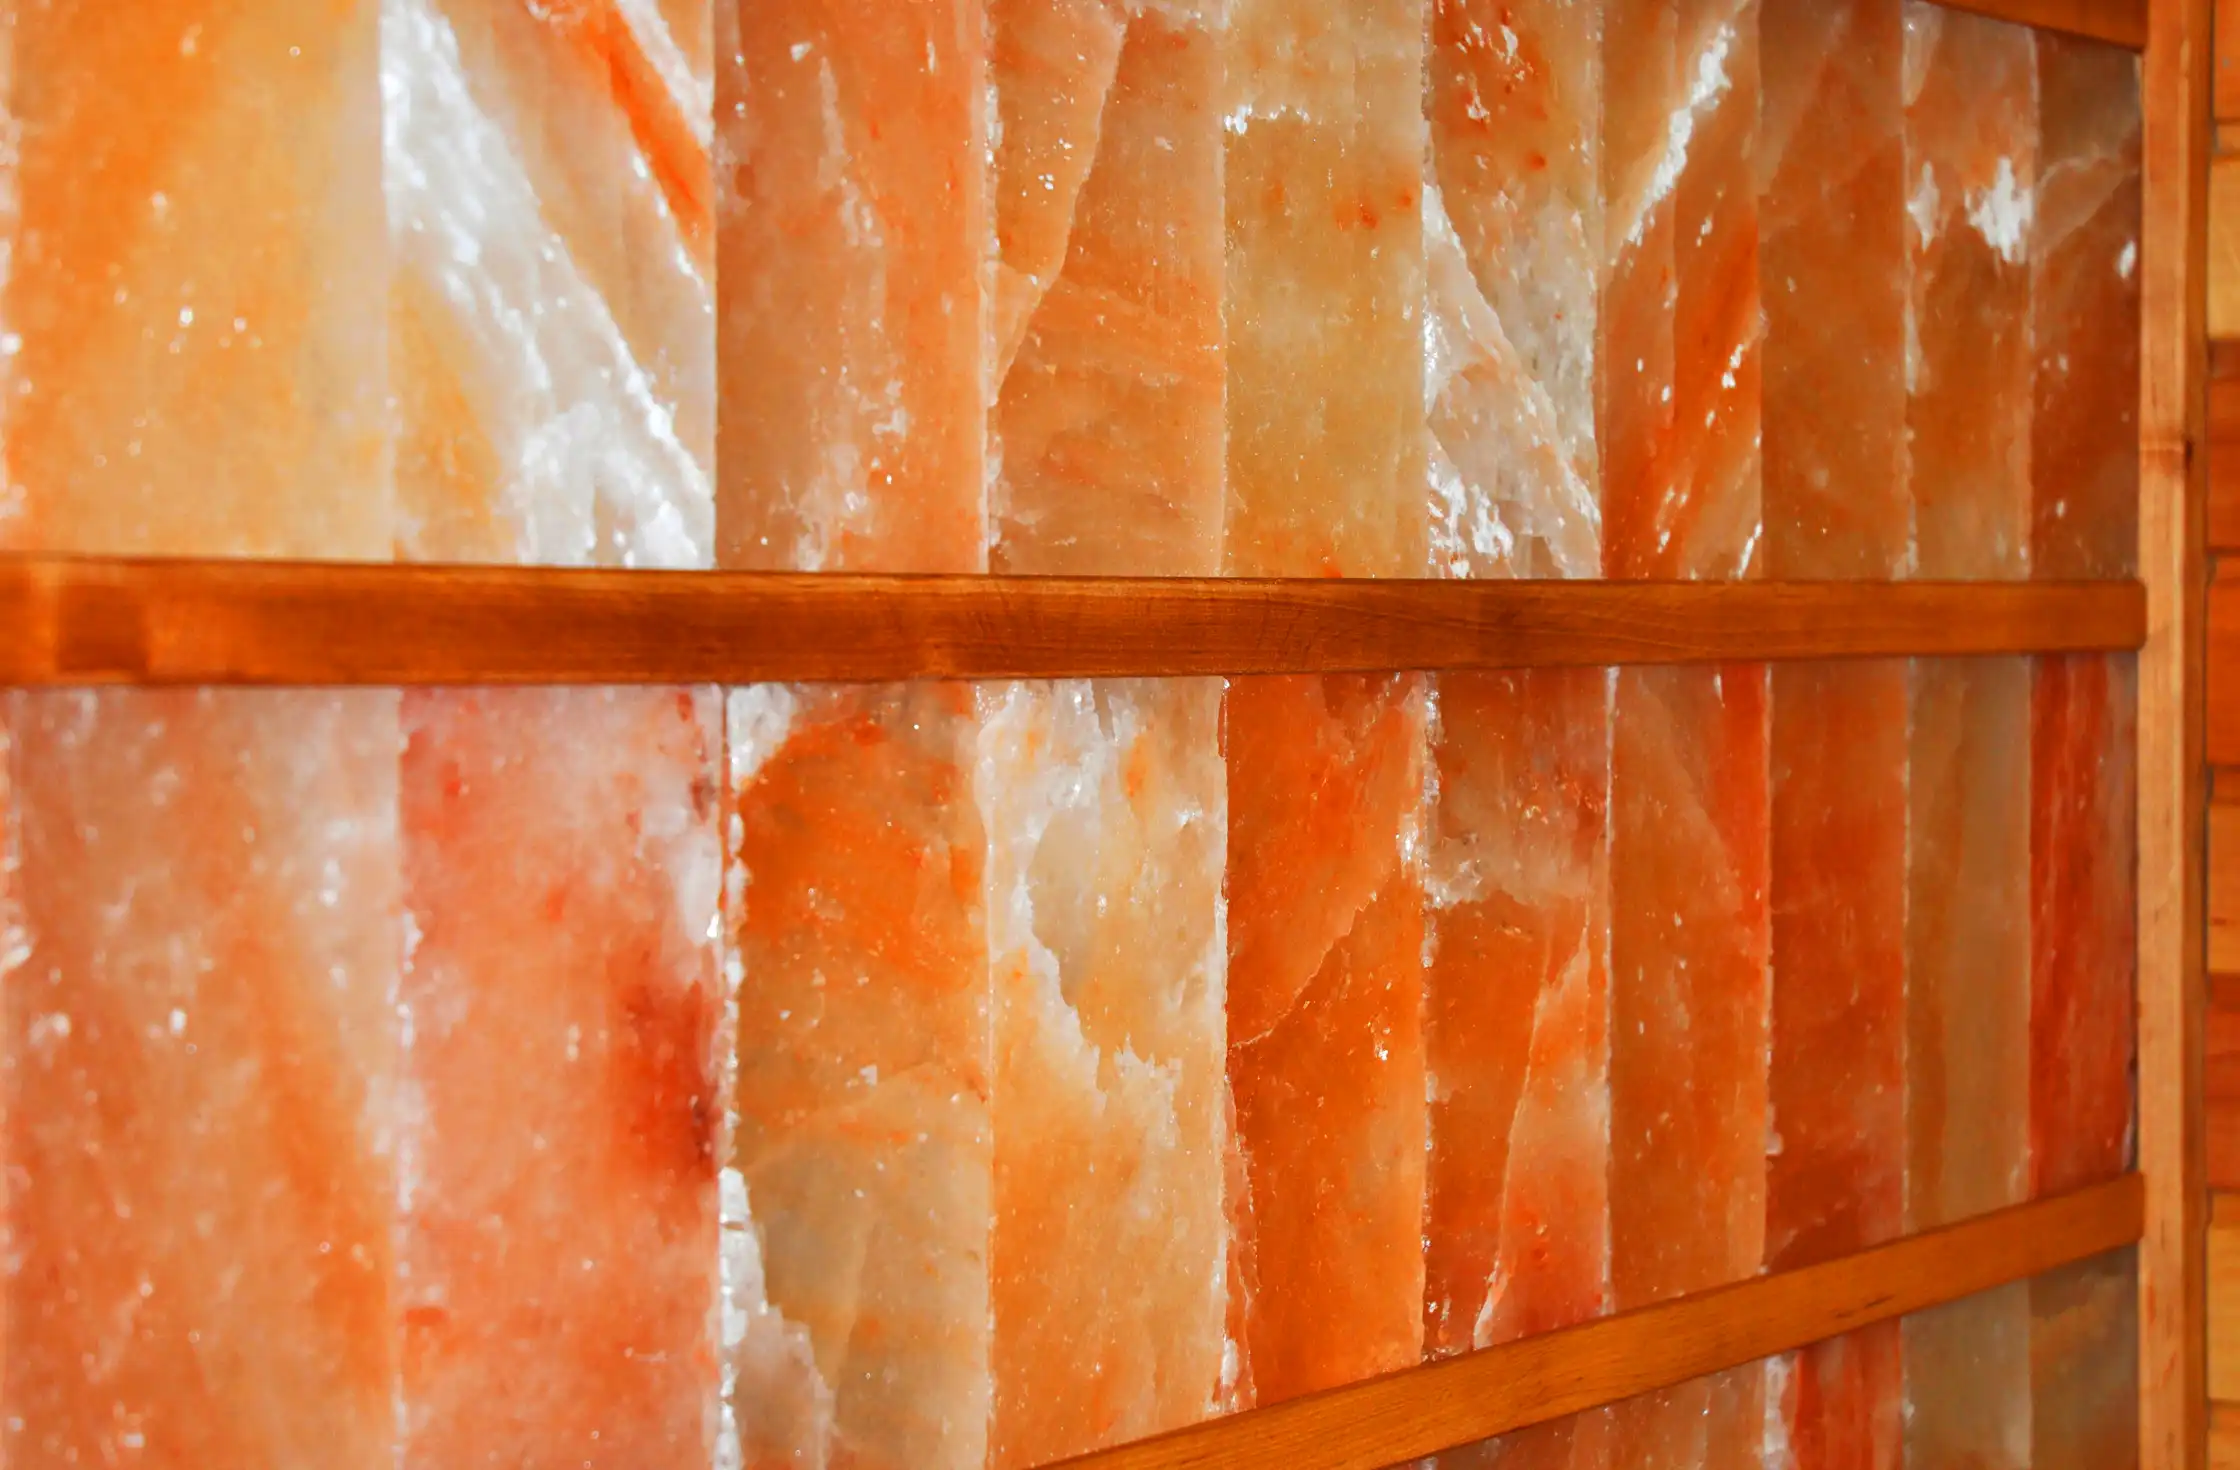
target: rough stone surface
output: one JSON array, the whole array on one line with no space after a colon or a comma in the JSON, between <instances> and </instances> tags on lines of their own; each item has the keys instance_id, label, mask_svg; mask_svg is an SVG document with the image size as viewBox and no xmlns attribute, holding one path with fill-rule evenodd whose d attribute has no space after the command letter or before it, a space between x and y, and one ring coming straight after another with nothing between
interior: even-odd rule
<instances>
[{"instance_id":1,"label":"rough stone surface","mask_svg":"<svg viewBox=\"0 0 2240 1470\"><path fill-rule=\"evenodd\" d=\"M313 1463L370 1470L395 1463L393 1078L398 1054L394 986L398 963L396 695L383 692L20 692L8 702L19 798L18 930L6 957L4 1056L9 1180L5 1373L0 1405L8 1461L20 1465L133 1464L168 1467Z\"/></svg>"},{"instance_id":2,"label":"rough stone surface","mask_svg":"<svg viewBox=\"0 0 2240 1470\"><path fill-rule=\"evenodd\" d=\"M389 385L394 398L398 553L416 559L705 568L714 558L714 223L709 0L575 0L558 6L465 0L380 0L385 189L389 224Z\"/></svg>"},{"instance_id":3,"label":"rough stone surface","mask_svg":"<svg viewBox=\"0 0 2240 1470\"><path fill-rule=\"evenodd\" d=\"M1223 874L1227 795L1218 741L1222 687L1214 680L1113 681L987 687L978 753L978 793L990 847L987 906L993 986L992 1464L1027 1467L1193 1422L1212 1412L1223 1385L1226 1282Z\"/></svg>"},{"instance_id":4,"label":"rough stone surface","mask_svg":"<svg viewBox=\"0 0 2240 1470\"><path fill-rule=\"evenodd\" d=\"M1229 782L1229 1071L1241 1166L1231 1206L1240 1262L1230 1281L1230 1328L1259 1401L1266 1403L1417 1363L1424 1339L1425 1054L1422 1029L1424 932L1422 849L1426 709L1421 677L1397 676L1268 676L1231 681L1226 714Z\"/></svg>"},{"instance_id":5,"label":"rough stone surface","mask_svg":"<svg viewBox=\"0 0 2240 1470\"><path fill-rule=\"evenodd\" d=\"M2122 1470L2139 1465L2136 1252L2128 1249L2041 1276L2028 1285L2031 1316L2030 1357L2034 1408L2031 1424L2031 1470Z\"/></svg>"},{"instance_id":6,"label":"rough stone surface","mask_svg":"<svg viewBox=\"0 0 2240 1470\"><path fill-rule=\"evenodd\" d=\"M989 238L987 15L982 0L909 0L871 12L840 0L716 0L717 156L719 562L746 569L962 571L985 570L986 272Z\"/></svg>"},{"instance_id":7,"label":"rough stone surface","mask_svg":"<svg viewBox=\"0 0 2240 1470\"><path fill-rule=\"evenodd\" d=\"M409 956L402 982L404 1120L400 1193L403 1453L411 1462L458 1465L478 1460L621 1467L706 1461L713 1445L719 1376L714 1328L722 997L718 956L720 705L714 691L575 689L408 693L403 701L402 830Z\"/></svg>"}]
</instances>

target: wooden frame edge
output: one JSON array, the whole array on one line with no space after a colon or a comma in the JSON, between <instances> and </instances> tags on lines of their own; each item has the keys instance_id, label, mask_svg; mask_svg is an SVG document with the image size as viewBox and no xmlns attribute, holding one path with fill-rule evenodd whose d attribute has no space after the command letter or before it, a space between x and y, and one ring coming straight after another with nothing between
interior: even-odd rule
<instances>
[{"instance_id":1,"label":"wooden frame edge","mask_svg":"<svg viewBox=\"0 0 2240 1470\"><path fill-rule=\"evenodd\" d=\"M2137 648L2146 636L2146 595L2140 583L1706 583L1041 578L694 573L0 556L0 625L18 631L0 646L0 685L489 685L1168 676L2078 652Z\"/></svg>"},{"instance_id":2,"label":"wooden frame edge","mask_svg":"<svg viewBox=\"0 0 2240 1470\"><path fill-rule=\"evenodd\" d=\"M2140 1240L2145 1221L2147 1184L2136 1174L2059 1197L2026 1204L1827 1262L1773 1274L1060 1462L1073 1470L1373 1470L1674 1385L2085 1260Z\"/></svg>"},{"instance_id":3,"label":"wooden frame edge","mask_svg":"<svg viewBox=\"0 0 2240 1470\"><path fill-rule=\"evenodd\" d=\"M2136 51L2145 51L2150 43L2149 7L2157 0L1936 0L1940 5L2036 29L2064 33Z\"/></svg>"},{"instance_id":4,"label":"wooden frame edge","mask_svg":"<svg viewBox=\"0 0 2240 1470\"><path fill-rule=\"evenodd\" d=\"M2139 1461L2144 1470L2203 1470L2208 1454L2204 1045L2206 1022L2206 600L2207 193L2211 136L2211 6L2208 0L2147 0L2142 86L2141 470L2139 568L2147 593L2148 628L2139 663L2137 743L2139 913L2137 990L2138 1164L2146 1189L2139 1269Z\"/></svg>"}]
</instances>

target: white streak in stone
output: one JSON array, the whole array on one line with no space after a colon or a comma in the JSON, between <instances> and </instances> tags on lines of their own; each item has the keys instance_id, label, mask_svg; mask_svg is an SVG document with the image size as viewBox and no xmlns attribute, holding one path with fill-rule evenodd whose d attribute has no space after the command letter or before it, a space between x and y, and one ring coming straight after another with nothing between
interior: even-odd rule
<instances>
[{"instance_id":1,"label":"white streak in stone","mask_svg":"<svg viewBox=\"0 0 2240 1470\"><path fill-rule=\"evenodd\" d=\"M1923 248L1933 244L1939 234L1942 203L1932 164L1924 160L1921 166L1919 180L1907 199L1906 211L1916 229Z\"/></svg>"},{"instance_id":2,"label":"white streak in stone","mask_svg":"<svg viewBox=\"0 0 2240 1470\"><path fill-rule=\"evenodd\" d=\"M669 30L655 0L616 0L616 9L704 150L712 146L714 93L712 78L697 76L686 55Z\"/></svg>"},{"instance_id":3,"label":"white streak in stone","mask_svg":"<svg viewBox=\"0 0 2240 1470\"><path fill-rule=\"evenodd\" d=\"M449 349L456 354L463 392L505 471L501 508L519 529L521 559L539 563L693 567L713 564L712 471L679 439L673 407L662 400L601 295L574 263L565 242L542 219L534 186L500 126L479 107L471 91L455 33L429 0L383 0L381 67L386 191L395 268L420 282L448 308ZM694 275L698 295L707 302L709 285Z\"/></svg>"},{"instance_id":4,"label":"white streak in stone","mask_svg":"<svg viewBox=\"0 0 2240 1470\"><path fill-rule=\"evenodd\" d=\"M2011 159L2003 156L1998 162L1991 185L1967 191L1964 202L1967 219L1980 236L2009 264L2019 264L2025 261L2034 209L2033 192L2020 186Z\"/></svg>"},{"instance_id":5,"label":"white streak in stone","mask_svg":"<svg viewBox=\"0 0 2240 1470\"><path fill-rule=\"evenodd\" d=\"M1731 84L1725 66L1736 35L1731 21L1715 32L1695 59L1689 97L1668 119L1667 144L1624 236L1629 246L1639 244L1654 208L1671 194L1685 168L1690 142L1699 119L1708 114Z\"/></svg>"}]
</instances>

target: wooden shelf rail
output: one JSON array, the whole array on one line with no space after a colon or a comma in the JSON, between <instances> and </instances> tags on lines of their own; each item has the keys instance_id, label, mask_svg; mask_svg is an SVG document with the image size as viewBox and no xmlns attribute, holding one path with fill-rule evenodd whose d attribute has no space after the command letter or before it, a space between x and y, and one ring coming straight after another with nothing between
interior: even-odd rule
<instances>
[{"instance_id":1,"label":"wooden shelf rail","mask_svg":"<svg viewBox=\"0 0 2240 1470\"><path fill-rule=\"evenodd\" d=\"M2136 649L2146 636L2144 591L2138 583L1689 583L1106 579L689 573L292 563L0 557L0 685L483 685L1162 676L1982 655Z\"/></svg>"},{"instance_id":2,"label":"wooden shelf rail","mask_svg":"<svg viewBox=\"0 0 2240 1470\"><path fill-rule=\"evenodd\" d=\"M2145 1192L2140 1176L2130 1175L2106 1184L2006 1210L1818 1265L1789 1270L1583 1325L1526 1339L1062 1462L1070 1470L1372 1470L1674 1385L2033 1276L2134 1243L2142 1234Z\"/></svg>"}]
</instances>

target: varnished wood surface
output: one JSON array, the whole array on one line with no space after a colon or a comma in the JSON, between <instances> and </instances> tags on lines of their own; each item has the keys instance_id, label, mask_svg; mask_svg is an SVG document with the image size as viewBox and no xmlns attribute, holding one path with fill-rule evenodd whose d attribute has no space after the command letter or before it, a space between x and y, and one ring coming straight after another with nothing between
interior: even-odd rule
<instances>
[{"instance_id":1,"label":"varnished wood surface","mask_svg":"<svg viewBox=\"0 0 2240 1470\"><path fill-rule=\"evenodd\" d=\"M2240 551L2240 341L2212 343L2207 402L2207 547L2213 551ZM2240 0L2231 0L2235 10L2240 10Z\"/></svg>"},{"instance_id":2,"label":"varnished wood surface","mask_svg":"<svg viewBox=\"0 0 2240 1470\"><path fill-rule=\"evenodd\" d=\"M2145 0L1939 0L1946 6L2040 29L2064 32L2135 50L2144 50L2148 43L2148 5Z\"/></svg>"},{"instance_id":3,"label":"varnished wood surface","mask_svg":"<svg viewBox=\"0 0 2240 1470\"><path fill-rule=\"evenodd\" d=\"M2144 595L2138 583L1884 584L1167 580L739 574L0 557L0 685L168 684L329 685L660 683L1230 674L1739 661L2135 648L2144 636Z\"/></svg>"},{"instance_id":4,"label":"varnished wood surface","mask_svg":"<svg viewBox=\"0 0 2240 1470\"><path fill-rule=\"evenodd\" d=\"M2136 990L2138 1168L2145 1183L2145 1219L2138 1259L2139 1464L2146 1470L2201 1470L2207 1456L2205 1007L2206 867L2205 680L2208 324L2213 21L2211 0L2147 0L2142 85L2141 323L2139 568L2147 599L2147 640L2138 660L2138 976Z\"/></svg>"},{"instance_id":5,"label":"varnished wood surface","mask_svg":"<svg viewBox=\"0 0 2240 1470\"><path fill-rule=\"evenodd\" d=\"M1775 1274L1605 1320L1535 1337L1064 1462L1078 1470L1371 1470L1679 1383L2020 1279L2132 1243L2142 1230L2144 1190L2136 1175L2059 1198L2030 1204L1827 1263Z\"/></svg>"}]
</instances>

